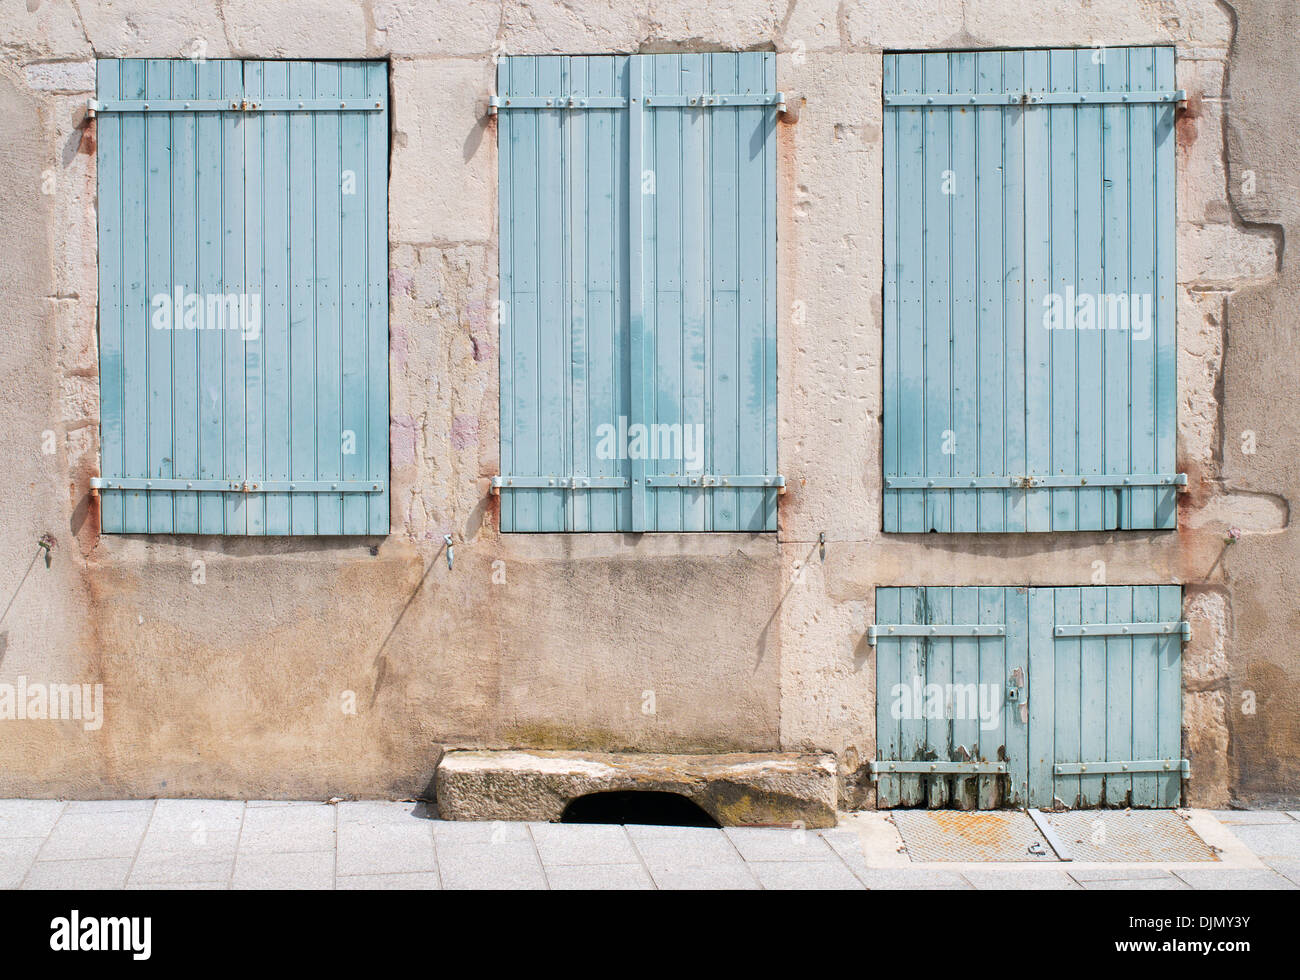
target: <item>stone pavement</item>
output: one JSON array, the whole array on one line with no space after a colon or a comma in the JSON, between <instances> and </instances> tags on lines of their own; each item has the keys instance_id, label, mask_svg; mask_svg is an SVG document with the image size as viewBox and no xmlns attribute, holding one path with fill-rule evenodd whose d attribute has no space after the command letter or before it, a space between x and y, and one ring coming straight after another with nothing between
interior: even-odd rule
<instances>
[{"instance_id":1,"label":"stone pavement","mask_svg":"<svg viewBox=\"0 0 1300 980\"><path fill-rule=\"evenodd\" d=\"M374 802L309 803L172 800L71 802L38 800L0 800L0 888L149 889L167 888L432 889L865 889L1079 888L1090 889L1292 889L1300 886L1300 812L1266 811L1197 812L1197 820L1219 837L1223 861L1200 865L943 864L939 867L910 862L883 813L843 814L839 828L819 831L764 828L697 829L680 827L453 822L431 819L422 804Z\"/></svg>"}]
</instances>

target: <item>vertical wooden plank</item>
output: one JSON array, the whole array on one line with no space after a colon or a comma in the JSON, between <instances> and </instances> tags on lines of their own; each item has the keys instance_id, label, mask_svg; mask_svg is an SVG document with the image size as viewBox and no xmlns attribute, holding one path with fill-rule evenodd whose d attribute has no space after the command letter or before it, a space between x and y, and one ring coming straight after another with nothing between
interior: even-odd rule
<instances>
[{"instance_id":1,"label":"vertical wooden plank","mask_svg":"<svg viewBox=\"0 0 1300 980\"><path fill-rule=\"evenodd\" d=\"M148 163L146 156L145 114L123 114L120 124L122 147L122 303L123 475L137 477L148 472L147 418L149 397L147 367L147 355L153 308L146 280L146 206ZM148 496L142 491L123 492L123 533L148 533ZM120 62L121 93L123 99L144 99L146 89L146 62L132 59Z\"/></svg>"},{"instance_id":2,"label":"vertical wooden plank","mask_svg":"<svg viewBox=\"0 0 1300 980\"><path fill-rule=\"evenodd\" d=\"M366 384L368 375L366 294L367 288L366 252L368 239L366 184L367 177L365 135L367 113L348 112L340 116L340 242L342 251L340 268L341 338L341 427L342 479L350 481L368 480L369 474ZM342 496L342 534L366 534L368 527L368 505L366 493L349 493ZM340 100L353 104L367 98L366 64L359 62L345 62L340 65Z\"/></svg>"},{"instance_id":3,"label":"vertical wooden plank","mask_svg":"<svg viewBox=\"0 0 1300 980\"><path fill-rule=\"evenodd\" d=\"M876 760L902 759L900 700L908 698L905 686L911 681L903 678L901 660L902 645L899 641L881 640L875 645L876 673L875 681L877 706ZM878 587L875 591L876 608L875 623L900 623L900 589L888 587ZM891 808L900 805L900 777L881 775L876 782L878 808Z\"/></svg>"},{"instance_id":4,"label":"vertical wooden plank","mask_svg":"<svg viewBox=\"0 0 1300 980\"><path fill-rule=\"evenodd\" d=\"M941 443L940 450L949 449L950 475L974 478L979 473L979 421L983 407L980 402L980 361L981 317L977 302L977 262L984 243L979 240L976 221L976 205L983 179L977 155L977 109L949 109L952 183L949 193L951 217L950 245L951 253L950 353L952 386L950 428L956 438L951 445ZM978 530L978 490L954 490L951 495L951 531L967 534ZM951 56L951 90L955 93L977 92L976 53L958 51ZM991 412L1000 416L999 406L988 406Z\"/></svg>"},{"instance_id":5,"label":"vertical wooden plank","mask_svg":"<svg viewBox=\"0 0 1300 980\"><path fill-rule=\"evenodd\" d=\"M779 114L773 109L767 109L764 115L765 124L763 145L765 186L763 235L764 239L764 353L763 376L764 474L779 474L778 441L778 403L777 216L778 199L777 180L776 129ZM778 530L779 491L764 490L764 529L770 531ZM766 52L764 59L764 90L777 91L776 56Z\"/></svg>"},{"instance_id":6,"label":"vertical wooden plank","mask_svg":"<svg viewBox=\"0 0 1300 980\"><path fill-rule=\"evenodd\" d=\"M899 729L899 759L905 761L925 759L928 754L927 725L924 715L924 691L927 680L927 646L920 638L907 638L896 641L900 651L900 682L913 692L920 686L921 699L919 704L913 699L902 713ZM899 588L899 624L930 624L931 619L926 588ZM908 807L924 805L927 799L925 777L910 774L899 777L899 806Z\"/></svg>"},{"instance_id":7,"label":"vertical wooden plank","mask_svg":"<svg viewBox=\"0 0 1300 980\"><path fill-rule=\"evenodd\" d=\"M643 174L646 162L644 93L646 89L644 60L633 56L630 67L630 91L627 114L629 139L628 168L629 217L628 238L630 252L628 270L630 367L629 382L631 412L628 419L628 427L648 425L653 417L650 396L654 384L649 372L653 354L653 325L646 318L645 245L644 235L648 185ZM646 464L636 453L630 453L631 487L631 531L647 530L650 504L645 486Z\"/></svg>"},{"instance_id":8,"label":"vertical wooden plank","mask_svg":"<svg viewBox=\"0 0 1300 980\"><path fill-rule=\"evenodd\" d=\"M951 455L944 453L944 444L954 425L952 399L952 278L951 195L944 193L945 173L953 168L950 131L952 111L946 107L924 109L923 135L924 151L923 178L924 293L923 300L924 448L925 476L942 477L951 476ZM922 530L946 532L952 531L951 490L925 491L925 518ZM924 91L946 93L951 90L949 53L930 53L922 55L922 86Z\"/></svg>"},{"instance_id":9,"label":"vertical wooden plank","mask_svg":"<svg viewBox=\"0 0 1300 980\"><path fill-rule=\"evenodd\" d=\"M981 682L981 637L956 637L951 640L951 720L950 753L939 757L955 761L977 761L984 734L981 730L980 700ZM951 614L953 622L961 624L980 624L983 613L980 589L972 587L951 588ZM956 809L970 810L978 807L978 776L952 778L949 804Z\"/></svg>"},{"instance_id":10,"label":"vertical wooden plank","mask_svg":"<svg viewBox=\"0 0 1300 980\"><path fill-rule=\"evenodd\" d=\"M261 113L245 122L243 151L245 196L243 238L244 260L244 299L241 303L241 318L248 317L237 334L243 357L244 403L243 437L245 446L244 478L249 484L262 486L266 478L264 360L265 326L264 223L264 183L262 143L266 122ZM266 535L266 493L258 492L246 496L246 534ZM243 84L248 101L262 102L264 96L264 62L245 62Z\"/></svg>"},{"instance_id":11,"label":"vertical wooden plank","mask_svg":"<svg viewBox=\"0 0 1300 980\"><path fill-rule=\"evenodd\" d=\"M1130 245L1129 324L1135 324L1134 303L1141 304L1149 311L1154 307L1156 248L1155 236L1156 200L1155 123L1157 108L1151 104L1130 106ZM1131 431L1131 472L1145 474L1154 473L1156 464L1155 445L1156 412L1155 393L1155 336L1129 328ZM1153 48L1141 48L1130 51L1130 85L1137 90L1152 91L1156 86ZM1134 489L1127 528L1145 529L1154 528L1156 491L1148 487ZM1140 785L1154 797L1154 782L1148 777L1146 782L1135 780L1135 796Z\"/></svg>"},{"instance_id":12,"label":"vertical wooden plank","mask_svg":"<svg viewBox=\"0 0 1300 980\"><path fill-rule=\"evenodd\" d=\"M565 277L568 333L565 350L567 357L569 414L566 420L572 472L576 476L594 475L594 459L599 445L590 412L588 295L590 287L587 265L589 241L593 233L587 221L588 180L586 163L590 112L575 112L564 120L562 138L563 173L568 234L563 244L567 266ZM589 57L566 58L565 77L569 96L580 100L589 96ZM568 502L567 526L576 531L586 531L591 527L590 507L593 497L590 491L572 493Z\"/></svg>"},{"instance_id":13,"label":"vertical wooden plank","mask_svg":"<svg viewBox=\"0 0 1300 980\"><path fill-rule=\"evenodd\" d=\"M953 680L953 641L951 637L935 637L922 639L924 667L920 672L926 689L925 757L946 761L954 759L952 708L948 698ZM953 625L953 589L946 587L929 587L925 590L930 625ZM949 776L928 776L924 778L926 786L926 801L929 808L941 808L949 805ZM928 695L931 685L937 685L942 695L942 705L933 705Z\"/></svg>"},{"instance_id":14,"label":"vertical wooden plank","mask_svg":"<svg viewBox=\"0 0 1300 980\"><path fill-rule=\"evenodd\" d=\"M1005 162L1005 121L1010 110L995 105L971 109L974 132L974 185L969 194L974 202L974 242L971 250L976 268L977 305L974 332L976 352L973 361L977 385L974 408L967 406L961 414L970 413L976 444L974 476L1006 476L1006 439L1009 429L1006 400L1006 332L1009 326L1004 317L1010 269L1005 228L1007 209ZM1006 529L1006 490L976 490L977 520L974 531L1001 532ZM1002 52L977 52L975 90L983 95L1002 92Z\"/></svg>"},{"instance_id":15,"label":"vertical wooden plank","mask_svg":"<svg viewBox=\"0 0 1300 980\"><path fill-rule=\"evenodd\" d=\"M1103 215L1102 194L1102 108L1081 103L1076 110L1076 138L1077 268L1076 287L1079 295L1092 297L1095 304L1104 292L1102 265ZM1076 333L1077 355L1077 444L1075 473L1086 476L1103 473L1103 420L1104 416L1102 344L1104 312L1094 305L1092 322ZM1105 490L1086 487L1077 491L1077 530L1102 530ZM1075 51L1075 81L1078 91L1094 93L1101 91L1101 58L1107 53L1104 49L1099 53L1086 50ZM1081 782L1081 790L1086 791L1089 783Z\"/></svg>"},{"instance_id":16,"label":"vertical wooden plank","mask_svg":"<svg viewBox=\"0 0 1300 980\"><path fill-rule=\"evenodd\" d=\"M315 355L317 303L315 257L315 234L316 170L314 160L316 114L310 112L289 112L289 204L290 320L290 440L291 480L316 480L316 384ZM290 495L290 534L316 534L316 494L294 493ZM314 65L309 62L288 63L290 98L313 99L315 91Z\"/></svg>"},{"instance_id":17,"label":"vertical wooden plank","mask_svg":"<svg viewBox=\"0 0 1300 980\"><path fill-rule=\"evenodd\" d=\"M1054 643L1055 665L1053 695L1054 752L1051 763L1080 762L1081 703L1081 647L1079 638L1055 638ZM1055 616L1054 625L1077 624L1081 622L1081 596L1078 588L1057 588L1055 592ZM1055 777L1055 796L1072 808L1080 807L1080 777L1075 774Z\"/></svg>"},{"instance_id":18,"label":"vertical wooden plank","mask_svg":"<svg viewBox=\"0 0 1300 980\"><path fill-rule=\"evenodd\" d=\"M198 113L196 117L196 135L200 149L196 154L196 181L198 198L197 291L204 296L224 293L226 287L223 266L223 199L226 187L224 169L226 160L223 148L223 116L217 113ZM198 416L198 477L205 480L228 480L224 459L224 441L223 330L203 330L197 336ZM224 493L206 492L199 495L198 506L199 534L227 534ZM226 93L226 61L208 61L198 65L197 86L199 97L206 99L222 98Z\"/></svg>"},{"instance_id":19,"label":"vertical wooden plank","mask_svg":"<svg viewBox=\"0 0 1300 980\"><path fill-rule=\"evenodd\" d=\"M510 305L512 348L513 432L512 473L534 475L541 473L538 421L538 269L541 240L538 213L538 147L539 113L534 110L512 113L510 132L513 186L510 193L512 205L512 295ZM514 529L527 531L554 530L541 524L537 490L519 490L508 493L514 512ZM525 57L510 60L511 74L509 93L528 97L538 93L539 58Z\"/></svg>"},{"instance_id":20,"label":"vertical wooden plank","mask_svg":"<svg viewBox=\"0 0 1300 980\"><path fill-rule=\"evenodd\" d=\"M1129 293L1129 107L1121 104L1110 104L1102 109L1104 146L1102 157L1104 231L1103 254L1105 293L1127 297ZM1109 315L1103 333L1104 471L1108 473L1131 473L1129 386L1129 333L1112 324ZM1102 68L1103 88L1107 92L1128 91L1131 87L1128 77L1129 48L1106 50ZM1118 488L1104 491L1105 511L1103 517L1105 529L1118 529L1131 512L1131 491Z\"/></svg>"},{"instance_id":21,"label":"vertical wooden plank","mask_svg":"<svg viewBox=\"0 0 1300 980\"><path fill-rule=\"evenodd\" d=\"M569 416L567 309L565 304L566 240L572 233L566 222L563 143L566 110L544 109L534 112L536 126L537 218L536 404L537 474L567 476L573 472L566 429ZM567 499L572 491L549 489L536 492L538 527L553 531L568 530ZM566 87L563 56L537 59L537 93L552 98L560 96Z\"/></svg>"},{"instance_id":22,"label":"vertical wooden plank","mask_svg":"<svg viewBox=\"0 0 1300 980\"><path fill-rule=\"evenodd\" d=\"M516 247L513 216L514 202L513 188L515 179L514 130L519 113L503 111L496 116L498 151L498 306L497 314L499 390L498 397L499 419L499 468L502 475L519 474L514 454L515 383L513 350L514 254ZM500 527L504 533L517 530L514 518L517 493L503 490L498 498ZM496 92L510 95L513 76L513 58L501 58L497 63Z\"/></svg>"},{"instance_id":23,"label":"vertical wooden plank","mask_svg":"<svg viewBox=\"0 0 1300 980\"><path fill-rule=\"evenodd\" d=\"M1113 761L1134 760L1133 731L1133 680L1134 650L1132 637L1110 636L1106 640L1106 693L1105 740L1106 758ZM1107 623L1133 622L1133 596L1131 587L1125 586L1107 588ZM1110 807L1125 807L1131 804L1132 778L1120 775L1109 775L1106 780L1105 804Z\"/></svg>"},{"instance_id":24,"label":"vertical wooden plank","mask_svg":"<svg viewBox=\"0 0 1300 980\"><path fill-rule=\"evenodd\" d=\"M1026 420L1025 429L1027 474L1040 475L1052 474L1052 335L1045 317L1054 287L1052 263L1053 235L1052 109L1035 108L1023 111L1025 208L1024 214L1026 283L1025 288L1025 374ZM1052 530L1051 491L1031 491L1025 494L1026 531ZM1050 91L1048 51L1032 51L1024 53L1024 82L1027 92ZM1040 750L1034 749L1036 759Z\"/></svg>"},{"instance_id":25,"label":"vertical wooden plank","mask_svg":"<svg viewBox=\"0 0 1300 980\"><path fill-rule=\"evenodd\" d=\"M315 229L313 263L315 286L314 307L315 345L315 466L318 480L337 480L342 478L341 411L341 315L340 297L342 248L340 235L341 193L340 136L341 113L330 112L313 112L314 219ZM336 535L342 533L342 496L337 493L317 493L317 535ZM335 100L340 96L339 64L332 62L315 62L314 97Z\"/></svg>"},{"instance_id":26,"label":"vertical wooden plank","mask_svg":"<svg viewBox=\"0 0 1300 980\"><path fill-rule=\"evenodd\" d=\"M710 110L706 123L712 139L709 177L711 202L709 240L710 335L709 360L708 433L712 436L711 472L721 474L741 472L739 403L741 398L739 344L741 314L739 306L740 255L738 249L741 199L739 168L740 155L744 152L736 111ZM739 54L715 53L705 56L709 74L708 93L734 92L739 84ZM739 530L737 491L719 488L709 491L710 531Z\"/></svg>"},{"instance_id":27,"label":"vertical wooden plank","mask_svg":"<svg viewBox=\"0 0 1300 980\"><path fill-rule=\"evenodd\" d=\"M98 301L100 408L101 476L125 477L124 462L124 302L125 286L123 274L127 250L124 235L124 155L123 122L131 117L111 113L100 116L97 122L96 166L98 189ZM103 100L122 97L121 61L100 58L96 64L96 97ZM124 504L122 491L100 491L100 521L102 533L122 533L124 529Z\"/></svg>"},{"instance_id":28,"label":"vertical wooden plank","mask_svg":"<svg viewBox=\"0 0 1300 980\"><path fill-rule=\"evenodd\" d=\"M1181 725L1183 688L1182 681L1182 638L1178 635L1156 637L1157 675L1158 688L1156 726L1156 759L1177 760L1182 758ZM1182 588L1178 586L1155 586L1158 620L1170 622L1182 620ZM1162 807L1176 807L1182 804L1181 777L1177 770L1156 777L1156 805Z\"/></svg>"},{"instance_id":29,"label":"vertical wooden plank","mask_svg":"<svg viewBox=\"0 0 1300 980\"><path fill-rule=\"evenodd\" d=\"M368 99L383 102L384 106L378 113L366 113L365 134L366 157L365 180L366 207L367 339L366 376L369 432L366 441L369 463L368 479L382 483L382 492L368 495L368 534L387 535L390 531L391 478L389 452L389 332L388 203L389 116L387 63L367 62L366 68Z\"/></svg>"},{"instance_id":30,"label":"vertical wooden plank","mask_svg":"<svg viewBox=\"0 0 1300 980\"><path fill-rule=\"evenodd\" d=\"M738 320L736 337L737 449L736 474L768 474L768 403L776 394L766 388L766 353L769 346L769 329L767 255L770 249L767 239L769 196L770 149L774 140L775 110L765 107L747 107L721 111L734 116L737 129L737 182L738 212L734 248L739 258L736 281ZM774 493L760 487L735 490L736 528L749 531L775 530ZM748 52L737 55L737 92L761 92L767 90L767 68L774 56L765 52Z\"/></svg>"},{"instance_id":31,"label":"vertical wooden plank","mask_svg":"<svg viewBox=\"0 0 1300 980\"><path fill-rule=\"evenodd\" d=\"M1055 789L1053 768L1056 755L1055 735L1056 652L1053 631L1056 620L1055 604L1056 590L1049 588L1030 588L1028 595L1028 634L1029 680L1028 703L1029 708L1028 741L1029 753L1027 806L1050 807L1054 805Z\"/></svg>"},{"instance_id":32,"label":"vertical wooden plank","mask_svg":"<svg viewBox=\"0 0 1300 980\"><path fill-rule=\"evenodd\" d=\"M244 271L244 131L246 122L241 113L223 113L220 119L222 172L221 269L220 292L227 296L241 297L246 291ZM222 458L225 479L242 483L247 472L245 426L245 387L243 341L238 330L230 329L219 330L222 346ZM247 493L224 493L224 534L247 534ZM222 61L222 91L233 100L243 98L242 62Z\"/></svg>"},{"instance_id":33,"label":"vertical wooden plank","mask_svg":"<svg viewBox=\"0 0 1300 980\"><path fill-rule=\"evenodd\" d=\"M1013 725L1013 712L1018 711L1018 705L1007 701L1004 694L1009 684L1010 672L1007 662L1007 650L1011 635L1011 623L1008 617L1009 608L1008 595L1016 590L999 587L978 588L978 624L1004 625L1007 634L1002 637L979 637L976 642L976 674L979 685L979 715L978 751L974 752L976 762L995 762L1007 759L1007 736ZM976 780L977 789L976 806L981 809L991 809L1003 804L1000 788L1007 780L996 776L978 776ZM984 715L984 691L996 692L996 712L990 719ZM1023 762L1024 755L1022 751L1017 754ZM1023 628L1018 635L1023 638Z\"/></svg>"},{"instance_id":34,"label":"vertical wooden plank","mask_svg":"<svg viewBox=\"0 0 1300 980\"><path fill-rule=\"evenodd\" d=\"M654 243L647 264L648 281L653 281L654 388L651 394L655 424L680 427L684 439L687 431L682 425L683 396L682 377L682 323L683 188L682 131L686 110L664 107L647 112L647 126L651 136L648 154L655 177L655 193L650 200L648 239ZM682 55L670 54L646 58L649 75L648 96L676 95L682 91ZM680 489L664 488L649 492L650 525L661 532L682 530L682 493ZM647 471L656 474L684 474L687 469L684 458L648 460ZM703 474L702 466L694 475Z\"/></svg>"},{"instance_id":35,"label":"vertical wooden plank","mask_svg":"<svg viewBox=\"0 0 1300 980\"><path fill-rule=\"evenodd\" d=\"M1065 316L1048 335L1050 374L1050 474L1073 475L1077 472L1079 407L1077 399L1077 366L1078 338L1074 315L1078 277L1076 241L1078 226L1076 127L1078 107L1070 105L1037 110L1048 115L1050 167L1050 294L1057 298ZM1073 489L1051 490L1051 530L1072 531L1077 529L1077 491ZM1055 50L1049 53L1049 90L1072 91L1075 87L1075 51ZM1067 787L1072 794L1077 790L1077 777Z\"/></svg>"},{"instance_id":36,"label":"vertical wooden plank","mask_svg":"<svg viewBox=\"0 0 1300 980\"><path fill-rule=\"evenodd\" d=\"M1029 473L1027 455L1027 332L1037 327L1039 311L1026 307L1026 254L1025 241L1026 197L1025 170L1026 148L1025 126L1026 110L1011 106L1002 115L1003 151L1004 255L1003 330L1005 347L1004 376L1006 407L1005 474ZM1002 55L1003 87L1004 91L1023 91L1026 86L1024 53L1005 51ZM1018 490L1004 491L1007 531L1027 531L1027 493Z\"/></svg>"},{"instance_id":37,"label":"vertical wooden plank","mask_svg":"<svg viewBox=\"0 0 1300 980\"><path fill-rule=\"evenodd\" d=\"M682 291L681 361L682 421L684 427L696 427L705 433L705 472L709 472L713 437L706 404L710 361L707 328L709 318L707 282L708 244L708 213L711 191L707 181L709 136L707 131L708 109L681 111L681 166L682 178L680 212L682 243L681 279ZM708 525L710 490L687 489L680 492L682 530L703 531ZM680 58L680 87L683 92L703 93L708 83L706 56L702 54L682 54Z\"/></svg>"},{"instance_id":38,"label":"vertical wooden plank","mask_svg":"<svg viewBox=\"0 0 1300 980\"><path fill-rule=\"evenodd\" d=\"M1030 589L1009 587L1004 590L1006 631L1004 680L1009 683L1016 668L1021 668L1023 681L1021 703L1007 703L1004 716L1006 727L1002 752L1008 763L1007 794L1001 802L1003 806L1032 806L1029 792L1031 767L1030 720L1028 706L1034 703L1036 681L1031 645Z\"/></svg>"},{"instance_id":39,"label":"vertical wooden plank","mask_svg":"<svg viewBox=\"0 0 1300 980\"><path fill-rule=\"evenodd\" d=\"M261 160L248 160L249 174L259 175L262 188L263 312L261 349L265 400L263 437L266 480L289 481L293 475L290 464L291 427L290 377L290 213L291 209L289 148L290 114L283 112L262 112ZM266 100L289 97L289 63L275 60L248 66L257 78ZM271 493L264 495L265 533L269 535L290 534L290 494Z\"/></svg>"},{"instance_id":40,"label":"vertical wooden plank","mask_svg":"<svg viewBox=\"0 0 1300 980\"><path fill-rule=\"evenodd\" d=\"M171 112L171 195L173 214L173 282L186 294L202 294L197 280L198 216L196 117L195 113ZM173 366L171 378L173 421L172 474L178 478L196 478L198 473L198 343L200 331L185 329L173 333ZM175 492L173 501L175 534L198 534L198 492ZM192 99L197 97L197 64L179 60L172 63L172 98Z\"/></svg>"},{"instance_id":41,"label":"vertical wooden plank","mask_svg":"<svg viewBox=\"0 0 1300 980\"><path fill-rule=\"evenodd\" d=\"M1157 636L1146 635L1133 637L1132 723L1134 760L1150 760L1158 757L1158 724L1161 644L1166 641ZM1159 620L1159 598L1157 586L1133 586L1133 622L1154 622ZM1133 777L1132 805L1136 807L1152 807L1157 805L1157 787L1161 777L1152 774Z\"/></svg>"},{"instance_id":42,"label":"vertical wooden plank","mask_svg":"<svg viewBox=\"0 0 1300 980\"><path fill-rule=\"evenodd\" d=\"M882 422L882 470L884 478L899 475L900 397L899 325L900 321L899 285L899 239L900 233L899 160L900 120L903 110L883 110L884 161L883 184L884 224L883 258L884 262ZM882 488L882 527L885 532L899 532L899 492ZM883 59L883 94L897 94L897 65L900 55L884 54Z\"/></svg>"},{"instance_id":43,"label":"vertical wooden plank","mask_svg":"<svg viewBox=\"0 0 1300 980\"><path fill-rule=\"evenodd\" d=\"M1170 474L1176 470L1177 408L1177 345L1176 192L1175 105L1154 107L1155 123L1155 284L1152 315L1155 319L1152 325L1155 365L1155 410L1154 455L1155 473ZM1177 490L1170 488L1153 490L1153 527L1174 529L1177 525ZM1155 48L1155 83L1158 90L1169 91L1175 89L1174 47Z\"/></svg>"},{"instance_id":44,"label":"vertical wooden plank","mask_svg":"<svg viewBox=\"0 0 1300 980\"><path fill-rule=\"evenodd\" d=\"M176 294L173 266L172 161L171 157L172 117L171 113L150 113L145 116L147 181L144 247L146 255L146 287L151 307ZM148 333L146 370L148 381L146 428L146 477L174 478L173 411L173 344L178 323L184 329L184 302L180 310L173 310L171 329L150 329ZM147 530L151 533L172 533L174 529L173 493L169 491L148 492ZM146 97L153 99L168 99L171 94L171 61L150 59L146 66Z\"/></svg>"},{"instance_id":45,"label":"vertical wooden plank","mask_svg":"<svg viewBox=\"0 0 1300 980\"><path fill-rule=\"evenodd\" d=\"M1079 762L1106 762L1107 674L1107 642L1105 637L1080 638ZM1080 624L1101 624L1107 622L1107 589L1103 587L1081 588ZM1106 776L1082 775L1079 780L1080 807L1102 806L1105 801Z\"/></svg>"},{"instance_id":46,"label":"vertical wooden plank","mask_svg":"<svg viewBox=\"0 0 1300 980\"><path fill-rule=\"evenodd\" d=\"M893 109L898 133L898 288L898 476L925 476L925 439L927 414L923 320L923 299L927 290L924 267L926 219L923 209L927 161L922 133L925 111L920 109ZM903 491L898 493L898 532L926 531L926 494L921 491ZM920 94L923 90L920 54L898 55L896 62L896 83L899 94Z\"/></svg>"}]
</instances>

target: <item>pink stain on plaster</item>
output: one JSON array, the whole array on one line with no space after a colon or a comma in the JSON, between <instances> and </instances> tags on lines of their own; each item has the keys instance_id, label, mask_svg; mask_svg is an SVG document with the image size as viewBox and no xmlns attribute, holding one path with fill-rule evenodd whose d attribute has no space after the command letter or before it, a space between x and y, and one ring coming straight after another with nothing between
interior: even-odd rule
<instances>
[{"instance_id":1,"label":"pink stain on plaster","mask_svg":"<svg viewBox=\"0 0 1300 980\"><path fill-rule=\"evenodd\" d=\"M416 429L416 423L410 415L393 417L390 428L390 441L393 465L409 465L415 463Z\"/></svg>"},{"instance_id":2,"label":"pink stain on plaster","mask_svg":"<svg viewBox=\"0 0 1300 980\"><path fill-rule=\"evenodd\" d=\"M413 284L413 278L408 274L400 269L395 268L390 271L390 295L395 296L402 294L410 295Z\"/></svg>"},{"instance_id":3,"label":"pink stain on plaster","mask_svg":"<svg viewBox=\"0 0 1300 980\"><path fill-rule=\"evenodd\" d=\"M393 366L400 371L406 364L409 347L409 335L405 326L393 325L390 329L390 352Z\"/></svg>"},{"instance_id":4,"label":"pink stain on plaster","mask_svg":"<svg viewBox=\"0 0 1300 980\"><path fill-rule=\"evenodd\" d=\"M451 432L451 442L454 449L460 450L477 443L479 420L477 416L462 414L454 416Z\"/></svg>"}]
</instances>

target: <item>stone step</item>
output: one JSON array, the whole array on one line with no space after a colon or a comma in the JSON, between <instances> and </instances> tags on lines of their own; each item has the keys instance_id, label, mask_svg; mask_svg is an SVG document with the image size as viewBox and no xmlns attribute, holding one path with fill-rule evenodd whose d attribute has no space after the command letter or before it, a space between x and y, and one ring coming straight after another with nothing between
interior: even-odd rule
<instances>
[{"instance_id":1,"label":"stone step","mask_svg":"<svg viewBox=\"0 0 1300 980\"><path fill-rule=\"evenodd\" d=\"M794 825L816 828L835 826L838 797L837 771L834 756L827 754L770 753L707 755L653 754L607 754L586 752L453 750L445 753L436 770L435 782L439 815L450 820L558 821L569 802L587 794L618 791L654 791L680 794L696 803L723 826Z\"/></svg>"}]
</instances>

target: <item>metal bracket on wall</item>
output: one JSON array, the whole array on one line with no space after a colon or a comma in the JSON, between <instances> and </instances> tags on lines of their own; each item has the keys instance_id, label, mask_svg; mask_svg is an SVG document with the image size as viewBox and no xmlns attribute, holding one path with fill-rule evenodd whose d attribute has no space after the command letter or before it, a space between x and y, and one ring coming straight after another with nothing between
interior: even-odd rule
<instances>
[{"instance_id":1,"label":"metal bracket on wall","mask_svg":"<svg viewBox=\"0 0 1300 980\"><path fill-rule=\"evenodd\" d=\"M879 639L930 637L1004 637L1006 633L1005 625L938 625L894 624L892 625L872 625L868 627L867 636L869 645L876 645Z\"/></svg>"}]
</instances>

